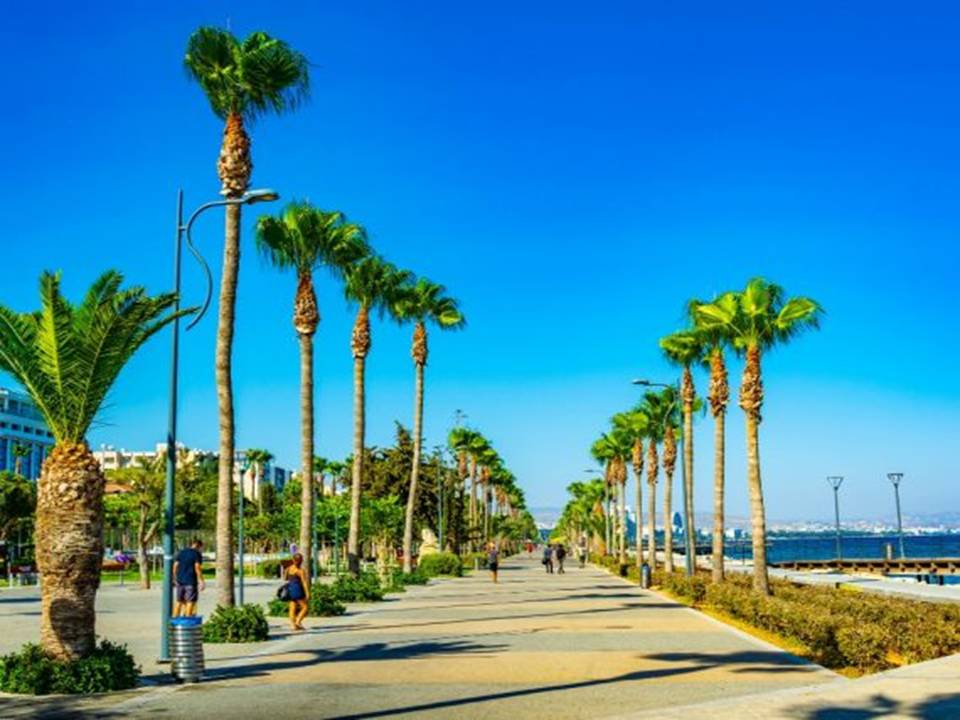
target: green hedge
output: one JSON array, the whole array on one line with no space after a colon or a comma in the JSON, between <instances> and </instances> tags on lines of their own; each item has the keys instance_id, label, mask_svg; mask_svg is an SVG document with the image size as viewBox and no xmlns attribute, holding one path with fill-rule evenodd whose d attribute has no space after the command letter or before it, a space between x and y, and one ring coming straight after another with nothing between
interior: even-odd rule
<instances>
[{"instance_id":1,"label":"green hedge","mask_svg":"<svg viewBox=\"0 0 960 720\"><path fill-rule=\"evenodd\" d=\"M418 568L421 572L429 577L434 577L440 575L454 576L457 577L462 576L463 570L463 565L461 559L457 554L449 552L440 552L423 556L418 563Z\"/></svg>"},{"instance_id":2,"label":"green hedge","mask_svg":"<svg viewBox=\"0 0 960 720\"><path fill-rule=\"evenodd\" d=\"M281 577L282 567L282 561L278 559L269 559L259 563L259 574L261 578L268 579L277 579Z\"/></svg>"},{"instance_id":3,"label":"green hedge","mask_svg":"<svg viewBox=\"0 0 960 720\"><path fill-rule=\"evenodd\" d=\"M267 640L269 633L269 626L262 608L258 605L249 604L237 607L218 606L210 617L203 625L203 641L210 643L238 643L257 642Z\"/></svg>"},{"instance_id":4,"label":"green hedge","mask_svg":"<svg viewBox=\"0 0 960 720\"><path fill-rule=\"evenodd\" d=\"M128 689L136 686L141 671L124 645L117 645L105 640L88 656L74 661L64 662L48 656L38 644L25 644L20 651L0 658L0 691L6 692L38 695L55 694L87 694Z\"/></svg>"},{"instance_id":5,"label":"green hedge","mask_svg":"<svg viewBox=\"0 0 960 720\"><path fill-rule=\"evenodd\" d=\"M474 568L475 565L481 569L486 569L488 566L488 557L486 553L482 552L474 552L472 553L468 553L462 556L462 568L469 570Z\"/></svg>"},{"instance_id":6,"label":"green hedge","mask_svg":"<svg viewBox=\"0 0 960 720\"><path fill-rule=\"evenodd\" d=\"M376 573L372 572L363 572L357 578L349 574L339 577L332 585L337 599L342 602L375 602L383 600L385 592Z\"/></svg>"},{"instance_id":7,"label":"green hedge","mask_svg":"<svg viewBox=\"0 0 960 720\"><path fill-rule=\"evenodd\" d=\"M310 597L308 601L308 615L315 617L325 617L343 615L346 611L346 607L338 597L334 586L330 584L314 583L311 587ZM289 602L273 599L267 605L268 614L273 617L280 617L287 616L289 611Z\"/></svg>"}]
</instances>

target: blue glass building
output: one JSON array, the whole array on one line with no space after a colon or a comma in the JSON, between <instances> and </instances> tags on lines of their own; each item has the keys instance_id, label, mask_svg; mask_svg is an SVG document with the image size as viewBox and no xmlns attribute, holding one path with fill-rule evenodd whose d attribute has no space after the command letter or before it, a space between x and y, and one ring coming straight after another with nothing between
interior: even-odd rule
<instances>
[{"instance_id":1,"label":"blue glass building","mask_svg":"<svg viewBox=\"0 0 960 720\"><path fill-rule=\"evenodd\" d=\"M13 472L16 468L18 459L14 449L19 446L26 449L27 453L20 459L20 473L28 479L35 480L39 477L42 463L48 453L54 444L53 436L47 427L42 416L27 395L4 388L0 388L0 472L5 470Z\"/></svg>"}]
</instances>

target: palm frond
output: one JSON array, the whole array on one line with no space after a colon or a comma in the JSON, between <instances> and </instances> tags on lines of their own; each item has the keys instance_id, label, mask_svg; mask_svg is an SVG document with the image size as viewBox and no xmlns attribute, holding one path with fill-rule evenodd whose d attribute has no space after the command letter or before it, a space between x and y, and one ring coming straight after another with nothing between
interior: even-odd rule
<instances>
[{"instance_id":1,"label":"palm frond","mask_svg":"<svg viewBox=\"0 0 960 720\"><path fill-rule=\"evenodd\" d=\"M46 420L57 442L81 442L121 370L134 353L154 334L178 317L194 311L169 312L177 300L172 293L149 297L143 288L135 287L121 291L122 275L110 270L94 282L80 306L74 307L60 295L60 275L47 272L41 276L41 311L33 314L18 314L0 306L0 362L25 388Z\"/></svg>"}]
</instances>

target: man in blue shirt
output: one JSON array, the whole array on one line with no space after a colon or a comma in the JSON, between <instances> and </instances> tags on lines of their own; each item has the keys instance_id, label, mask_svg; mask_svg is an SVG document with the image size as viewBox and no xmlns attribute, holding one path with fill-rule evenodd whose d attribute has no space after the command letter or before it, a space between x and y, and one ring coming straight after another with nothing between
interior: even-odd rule
<instances>
[{"instance_id":1,"label":"man in blue shirt","mask_svg":"<svg viewBox=\"0 0 960 720\"><path fill-rule=\"evenodd\" d=\"M173 617L192 616L196 614L196 606L200 590L206 589L202 574L202 540L194 539L192 546L181 550L175 560L173 567L176 591Z\"/></svg>"}]
</instances>

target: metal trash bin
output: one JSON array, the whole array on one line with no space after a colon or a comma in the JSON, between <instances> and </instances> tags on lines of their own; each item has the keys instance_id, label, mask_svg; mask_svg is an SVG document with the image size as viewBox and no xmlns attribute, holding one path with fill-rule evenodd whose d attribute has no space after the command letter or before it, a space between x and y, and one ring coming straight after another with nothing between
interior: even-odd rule
<instances>
[{"instance_id":1,"label":"metal trash bin","mask_svg":"<svg viewBox=\"0 0 960 720\"><path fill-rule=\"evenodd\" d=\"M176 681L196 683L201 679L204 669L203 641L202 636L202 617L180 617L171 619L169 631L170 636L171 672Z\"/></svg>"},{"instance_id":2,"label":"metal trash bin","mask_svg":"<svg viewBox=\"0 0 960 720\"><path fill-rule=\"evenodd\" d=\"M651 569L648 563L644 562L641 567L640 574L640 587L646 589L652 585Z\"/></svg>"}]
</instances>

